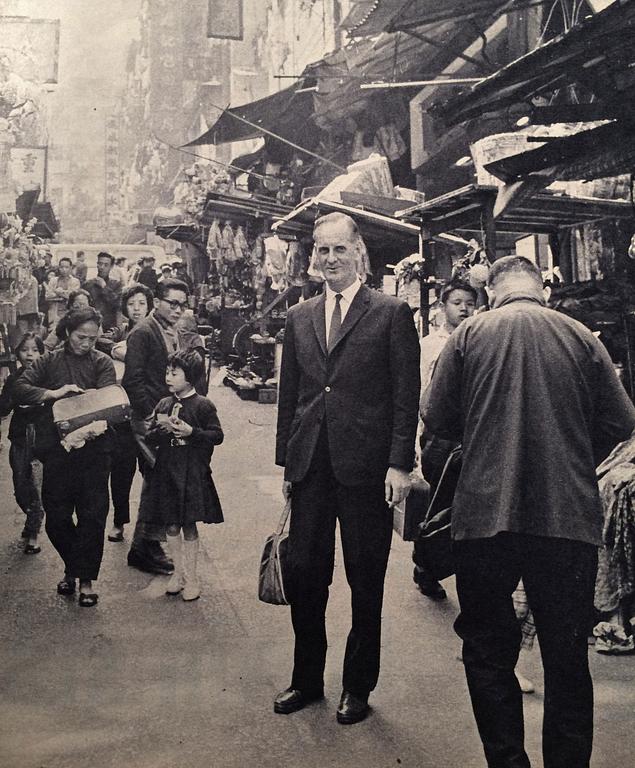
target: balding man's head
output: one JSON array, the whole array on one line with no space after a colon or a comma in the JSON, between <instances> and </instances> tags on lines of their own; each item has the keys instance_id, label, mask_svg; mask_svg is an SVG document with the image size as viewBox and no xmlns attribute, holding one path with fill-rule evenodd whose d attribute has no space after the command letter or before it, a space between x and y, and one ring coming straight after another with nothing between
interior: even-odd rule
<instances>
[{"instance_id":1,"label":"balding man's head","mask_svg":"<svg viewBox=\"0 0 635 768\"><path fill-rule=\"evenodd\" d=\"M534 296L540 300L544 300L542 275L539 268L531 261L525 257L513 255L496 260L490 267L487 283L487 289L490 300L490 305L494 308L500 305L506 296L512 293L524 293Z\"/></svg>"},{"instance_id":2,"label":"balding man's head","mask_svg":"<svg viewBox=\"0 0 635 768\"><path fill-rule=\"evenodd\" d=\"M317 229L326 224L342 224L348 227L351 238L355 238L360 237L359 229L353 218L346 214L338 212L331 212L333 213L326 214L316 219L313 230L314 240Z\"/></svg>"}]
</instances>

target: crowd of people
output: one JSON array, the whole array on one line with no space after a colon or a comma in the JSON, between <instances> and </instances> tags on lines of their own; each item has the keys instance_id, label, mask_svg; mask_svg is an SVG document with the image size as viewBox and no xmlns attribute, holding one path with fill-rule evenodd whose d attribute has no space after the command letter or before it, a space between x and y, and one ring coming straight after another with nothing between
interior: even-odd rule
<instances>
[{"instance_id":1,"label":"crowd of people","mask_svg":"<svg viewBox=\"0 0 635 768\"><path fill-rule=\"evenodd\" d=\"M51 306L40 332L26 331L14 346L18 369L6 379L0 399L0 415L12 415L9 431L9 454L16 499L26 518L23 534L25 554L38 554L41 550L38 538L43 519L48 537L64 563L64 573L56 588L61 595L73 595L79 585L79 605L90 608L99 602L95 586L102 559L107 518L111 501L114 513L108 541L124 542L124 528L130 521L130 493L137 466L143 475L142 502L128 558L129 564L147 572L172 575L166 592L194 601L201 594L197 577L197 522L222 522L222 509L211 477L210 460L214 447L223 441L223 432L211 401L197 393L206 393L205 347L188 304L189 284L166 274L151 287L122 277L110 253L98 254L96 276L88 280L81 252L74 265L67 257L60 258L55 271L36 268L35 277L44 279L44 295ZM54 422L53 404L63 398L111 386L121 381L131 404L132 418L83 435L80 441L61 440ZM170 558L160 545L168 535Z\"/></svg>"},{"instance_id":2,"label":"crowd of people","mask_svg":"<svg viewBox=\"0 0 635 768\"><path fill-rule=\"evenodd\" d=\"M392 509L408 497L414 471L420 471L434 490L450 453L461 446L461 468L452 503L453 553L460 610L456 623L473 711L489 767L526 768L521 693L533 687L516 670L519 652L538 636L544 670L543 764L551 768L586 768L590 763L593 729L593 693L586 646L593 627L598 548L602 546L602 510L595 468L635 430L635 410L602 343L582 325L546 307L541 272L529 259L513 255L499 259L489 269L486 307L470 283L454 278L441 290L441 326L420 342L409 305L366 286L357 271L363 242L353 218L335 212L316 220L314 259L325 280L324 292L288 309L280 376L275 462L284 468L283 494L292 505L284 574L295 641L290 685L274 698L274 712L290 716L323 697L327 641L325 617L334 564L336 523L340 529L346 577L351 593L352 620L345 651L337 722L349 726L368 717L370 695L379 680L383 592L392 532ZM56 591L67 596L79 589L79 605L94 607L110 502L115 512L108 540L121 543L130 520L130 488L138 466L143 477L128 565L169 577L165 592L193 602L201 593L197 573L198 525L224 521L210 466L214 448L224 440L216 409L207 395L203 344L188 304L192 284L168 274L159 279L151 264L141 264L132 282L117 275L113 257L103 252L97 259L97 277L88 280L81 260L60 259L55 276L43 271L49 326L44 338L29 330L14 348L21 367L4 382L0 413L13 415L8 435L16 499L25 514L24 553L38 554L41 522L65 566ZM132 420L90 433L69 451L54 429L51 405L61 399L113 385L119 378L131 404ZM423 595L438 601L447 597L420 545L414 544L414 579Z\"/></svg>"}]
</instances>

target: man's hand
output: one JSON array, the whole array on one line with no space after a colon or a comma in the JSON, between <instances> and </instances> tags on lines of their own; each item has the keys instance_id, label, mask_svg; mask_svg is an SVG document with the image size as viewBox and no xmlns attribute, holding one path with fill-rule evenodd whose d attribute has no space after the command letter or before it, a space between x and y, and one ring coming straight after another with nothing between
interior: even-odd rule
<instances>
[{"instance_id":1,"label":"man's hand","mask_svg":"<svg viewBox=\"0 0 635 768\"><path fill-rule=\"evenodd\" d=\"M107 284L106 285L106 281L100 276L98 275L93 278L94 282L100 286L100 287L105 288Z\"/></svg>"},{"instance_id":2,"label":"man's hand","mask_svg":"<svg viewBox=\"0 0 635 768\"><path fill-rule=\"evenodd\" d=\"M292 483L288 481L283 481L282 488L282 493L285 500L289 500L291 498L292 488Z\"/></svg>"},{"instance_id":3,"label":"man's hand","mask_svg":"<svg viewBox=\"0 0 635 768\"><path fill-rule=\"evenodd\" d=\"M394 467L390 467L387 472L385 480L385 495L386 501L391 508L405 499L409 493L411 485L410 474L403 470Z\"/></svg>"}]
</instances>

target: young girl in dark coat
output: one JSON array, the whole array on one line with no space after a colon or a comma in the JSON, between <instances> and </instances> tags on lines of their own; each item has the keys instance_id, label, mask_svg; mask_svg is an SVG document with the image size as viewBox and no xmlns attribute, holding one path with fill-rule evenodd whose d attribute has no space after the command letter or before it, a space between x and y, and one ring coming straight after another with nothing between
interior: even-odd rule
<instances>
[{"instance_id":1,"label":"young girl in dark coat","mask_svg":"<svg viewBox=\"0 0 635 768\"><path fill-rule=\"evenodd\" d=\"M222 443L224 436L215 408L211 401L195 392L193 383L199 379L203 370L203 363L199 354L193 351L175 353L169 357L166 372L166 383L172 395L159 401L153 413L152 424L146 440L157 447L157 460L151 479L151 505L158 523L166 526L169 553L174 562L174 572L167 585L166 594L173 595L181 593L185 601L195 600L201 595L197 574L198 537L197 522L212 523L223 522L222 508L212 479L210 464L214 446Z\"/></svg>"},{"instance_id":2,"label":"young girl in dark coat","mask_svg":"<svg viewBox=\"0 0 635 768\"><path fill-rule=\"evenodd\" d=\"M26 332L15 347L15 353L20 366L17 372L10 375L5 382L0 398L0 417L6 416L13 411L8 434L10 443L9 460L12 471L15 499L27 518L21 536L26 540L24 551L27 555L41 552L38 539L44 514L41 499L42 466L33 454L35 430L35 420L42 406L20 406L14 398L15 383L22 375L45 351L41 338L32 332Z\"/></svg>"}]
</instances>

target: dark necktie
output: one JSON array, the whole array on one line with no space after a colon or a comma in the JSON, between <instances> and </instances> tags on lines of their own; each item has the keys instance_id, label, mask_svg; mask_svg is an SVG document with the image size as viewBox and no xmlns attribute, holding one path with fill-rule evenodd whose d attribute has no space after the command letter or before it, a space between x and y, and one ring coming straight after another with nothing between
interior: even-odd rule
<instances>
[{"instance_id":1,"label":"dark necktie","mask_svg":"<svg viewBox=\"0 0 635 768\"><path fill-rule=\"evenodd\" d=\"M337 339L342 322L341 309L341 303L342 295L338 292L335 296L335 306L332 315L330 325L328 341L328 351L330 353Z\"/></svg>"}]
</instances>

